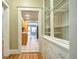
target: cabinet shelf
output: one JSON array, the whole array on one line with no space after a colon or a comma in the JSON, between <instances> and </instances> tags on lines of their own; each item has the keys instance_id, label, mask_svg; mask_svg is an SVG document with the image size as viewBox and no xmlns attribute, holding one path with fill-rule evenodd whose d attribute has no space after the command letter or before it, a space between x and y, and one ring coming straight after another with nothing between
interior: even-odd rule
<instances>
[{"instance_id":1,"label":"cabinet shelf","mask_svg":"<svg viewBox=\"0 0 79 59\"><path fill-rule=\"evenodd\" d=\"M55 8L54 13L58 13L61 12L61 13L69 11L66 9L56 9Z\"/></svg>"},{"instance_id":2,"label":"cabinet shelf","mask_svg":"<svg viewBox=\"0 0 79 59\"><path fill-rule=\"evenodd\" d=\"M54 34L63 34L60 32L54 32Z\"/></svg>"},{"instance_id":3,"label":"cabinet shelf","mask_svg":"<svg viewBox=\"0 0 79 59\"><path fill-rule=\"evenodd\" d=\"M69 27L69 25L67 23L66 25L62 25L54 26L54 28L63 27Z\"/></svg>"},{"instance_id":4,"label":"cabinet shelf","mask_svg":"<svg viewBox=\"0 0 79 59\"><path fill-rule=\"evenodd\" d=\"M47 32L44 34L49 35L50 35L50 32Z\"/></svg>"}]
</instances>

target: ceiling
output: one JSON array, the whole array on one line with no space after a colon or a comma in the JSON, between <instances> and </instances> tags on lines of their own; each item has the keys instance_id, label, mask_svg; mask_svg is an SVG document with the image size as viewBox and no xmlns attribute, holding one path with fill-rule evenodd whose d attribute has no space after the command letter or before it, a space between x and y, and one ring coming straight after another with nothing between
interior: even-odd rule
<instances>
[{"instance_id":1,"label":"ceiling","mask_svg":"<svg viewBox=\"0 0 79 59\"><path fill-rule=\"evenodd\" d=\"M22 13L22 17L26 15L29 15L30 20L29 18L28 21L37 21L38 19L38 11L22 11L21 15Z\"/></svg>"}]
</instances>

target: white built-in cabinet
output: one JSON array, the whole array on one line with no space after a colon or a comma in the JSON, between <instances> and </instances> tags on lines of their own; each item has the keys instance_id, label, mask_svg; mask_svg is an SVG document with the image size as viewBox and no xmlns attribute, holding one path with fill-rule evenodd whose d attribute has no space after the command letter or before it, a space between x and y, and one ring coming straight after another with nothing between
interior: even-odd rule
<instances>
[{"instance_id":1,"label":"white built-in cabinet","mask_svg":"<svg viewBox=\"0 0 79 59\"><path fill-rule=\"evenodd\" d=\"M62 2L58 5L56 5L56 8L54 3L53 13L54 17L53 19L54 23L53 21L54 29L54 37L55 37L65 40L69 40L69 5L67 0L61 0L57 3ZM53 0L56 1L58 0Z\"/></svg>"},{"instance_id":2,"label":"white built-in cabinet","mask_svg":"<svg viewBox=\"0 0 79 59\"><path fill-rule=\"evenodd\" d=\"M45 0L44 3L44 20L45 24L44 22L45 27L44 31L45 30L44 34L48 36L52 35L50 33L51 30L50 25L50 0Z\"/></svg>"},{"instance_id":3,"label":"white built-in cabinet","mask_svg":"<svg viewBox=\"0 0 79 59\"><path fill-rule=\"evenodd\" d=\"M45 59L69 59L69 0L43 0L43 17L44 15L43 22L43 30L44 32L42 37L41 38L41 42L42 40L41 45L42 48L41 49L43 53Z\"/></svg>"},{"instance_id":4,"label":"white built-in cabinet","mask_svg":"<svg viewBox=\"0 0 79 59\"><path fill-rule=\"evenodd\" d=\"M44 11L44 35L46 35L46 36L53 36L60 39L66 40L69 41L69 3L68 3L69 1L68 0L44 0L43 11ZM51 32L53 32L51 33ZM54 33L52 34L52 33Z\"/></svg>"},{"instance_id":5,"label":"white built-in cabinet","mask_svg":"<svg viewBox=\"0 0 79 59\"><path fill-rule=\"evenodd\" d=\"M59 45L54 42L51 42L51 41L47 40L47 38L42 37L40 38L41 41L40 41L41 44L40 45L41 46L41 49L40 49L42 53L43 56L43 59L71 59L69 58L70 55L69 55L69 50L66 49ZM41 42L42 41L42 42Z\"/></svg>"}]
</instances>

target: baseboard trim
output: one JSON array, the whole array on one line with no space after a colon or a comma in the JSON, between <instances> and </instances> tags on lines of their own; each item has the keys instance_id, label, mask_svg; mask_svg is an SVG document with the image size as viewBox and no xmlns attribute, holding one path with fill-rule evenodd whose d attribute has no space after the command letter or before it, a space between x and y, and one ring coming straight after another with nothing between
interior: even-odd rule
<instances>
[{"instance_id":1,"label":"baseboard trim","mask_svg":"<svg viewBox=\"0 0 79 59\"><path fill-rule=\"evenodd\" d=\"M10 50L10 54L20 54L21 53L18 49L16 50L12 50L14 49Z\"/></svg>"}]
</instances>

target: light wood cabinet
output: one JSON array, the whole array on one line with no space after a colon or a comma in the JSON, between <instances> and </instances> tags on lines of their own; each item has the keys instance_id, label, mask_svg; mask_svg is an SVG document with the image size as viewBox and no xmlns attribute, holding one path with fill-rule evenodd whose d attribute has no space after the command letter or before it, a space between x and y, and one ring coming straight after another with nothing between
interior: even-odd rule
<instances>
[{"instance_id":1,"label":"light wood cabinet","mask_svg":"<svg viewBox=\"0 0 79 59\"><path fill-rule=\"evenodd\" d=\"M26 46L28 38L28 34L26 32L22 32L22 45L25 45Z\"/></svg>"}]
</instances>

